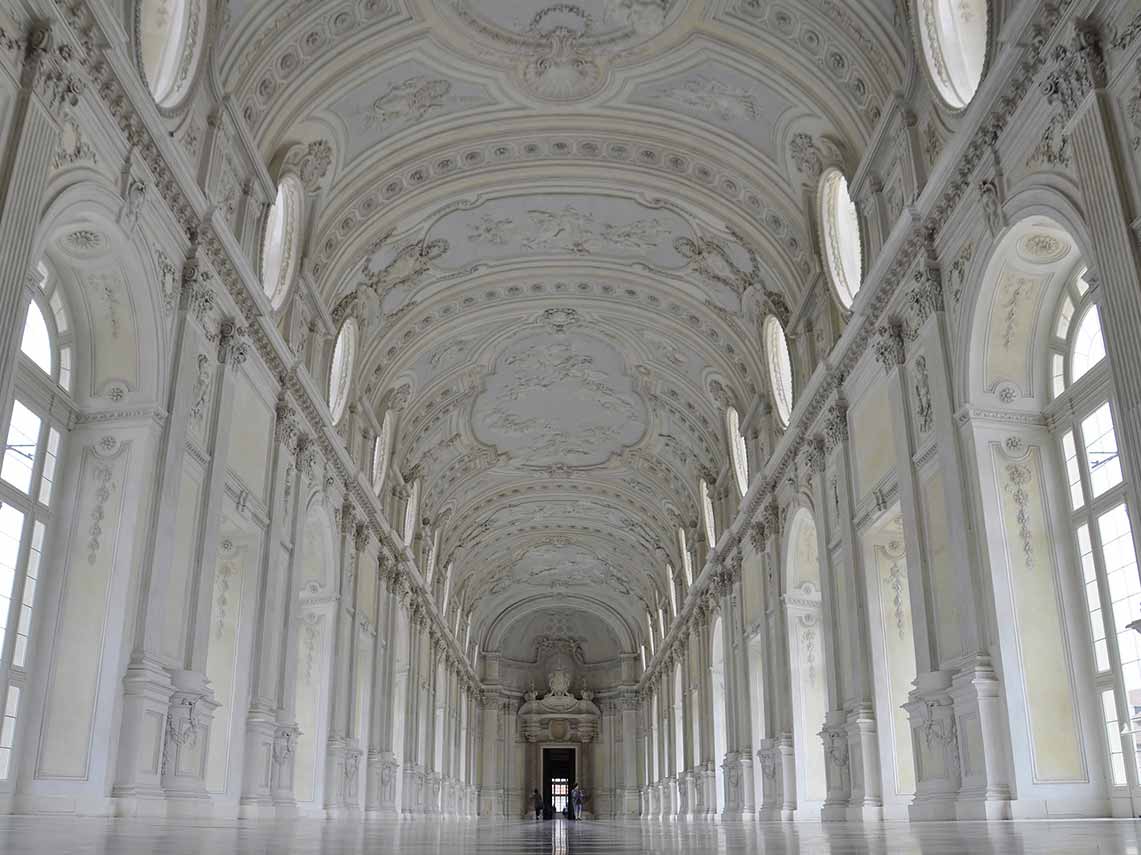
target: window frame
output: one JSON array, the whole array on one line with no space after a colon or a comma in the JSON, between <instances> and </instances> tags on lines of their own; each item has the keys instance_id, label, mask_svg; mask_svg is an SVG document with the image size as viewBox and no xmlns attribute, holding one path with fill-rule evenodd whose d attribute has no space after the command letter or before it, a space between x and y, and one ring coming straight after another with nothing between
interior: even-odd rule
<instances>
[{"instance_id":1,"label":"window frame","mask_svg":"<svg viewBox=\"0 0 1141 855\"><path fill-rule=\"evenodd\" d=\"M823 266L835 297L844 311L850 311L863 287L867 264L865 256L863 234L863 222L859 209L851 195L850 183L843 171L833 166L824 170L820 177L817 188L817 221ZM854 237L858 251L857 267L855 271L848 270L844 260L844 253L839 244L839 202L836 190L842 187L854 211ZM854 275L855 282L850 281Z\"/></svg>"},{"instance_id":2,"label":"window frame","mask_svg":"<svg viewBox=\"0 0 1141 855\"><path fill-rule=\"evenodd\" d=\"M336 337L330 362L327 385L327 401L333 424L338 425L347 411L355 363L359 330L355 318L349 317L342 322ZM348 355L344 357L347 367L343 374L343 388L338 380L338 386L334 389L334 381L338 374L338 351L343 340L351 347ZM342 338L351 333L348 338ZM334 397L334 392L340 393Z\"/></svg>"},{"instance_id":3,"label":"window frame","mask_svg":"<svg viewBox=\"0 0 1141 855\"><path fill-rule=\"evenodd\" d=\"M740 427L740 415L734 406L726 407L725 418L727 437L734 474L739 493L743 497L749 489L749 459L747 443Z\"/></svg>"},{"instance_id":4,"label":"window frame","mask_svg":"<svg viewBox=\"0 0 1141 855\"><path fill-rule=\"evenodd\" d=\"M1084 281L1086 269L1080 266L1057 296L1044 361L1049 379L1053 376L1054 358L1060 353L1064 361L1065 387L1057 394L1048 378L1048 391L1053 397L1046 409L1059 476L1064 485L1065 512L1069 531L1063 536L1080 589L1087 650L1099 714L1098 725L1104 744L1108 788L1120 792L1141 788L1141 741L1134 741L1132 761L1128 756L1121 723L1140 722L1141 715L1133 715L1128 703L1116 622L1100 521L1116 508L1123 508L1132 530L1135 562L1141 568L1141 555L1136 554L1137 528L1129 497L1129 479L1124 450L1120 444L1120 418L1114 390L1111 353L1090 367L1079 380L1071 382L1072 346L1081 321L1090 307L1097 304L1095 290ZM1121 479L1095 496L1084 422L1102 407L1108 407L1121 467ZM1084 526L1088 536L1099 608L1092 609L1079 535ZM1106 692L1112 693L1119 744L1113 745L1108 734L1103 699ZM1098 641L1093 611L1099 612L1108 668L1099 670L1096 650ZM1073 304L1065 337L1057 336L1059 320L1068 300ZM1072 440L1078 480L1072 483L1066 447L1066 437ZM1121 753L1126 783L1115 782L1114 754ZM1080 492L1082 503L1075 508L1074 493Z\"/></svg>"}]
</instances>

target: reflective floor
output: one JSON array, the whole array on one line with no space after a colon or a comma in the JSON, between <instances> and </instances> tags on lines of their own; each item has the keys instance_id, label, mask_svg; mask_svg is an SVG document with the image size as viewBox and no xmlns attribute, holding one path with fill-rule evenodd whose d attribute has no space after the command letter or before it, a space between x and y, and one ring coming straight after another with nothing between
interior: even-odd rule
<instances>
[{"instance_id":1,"label":"reflective floor","mask_svg":"<svg viewBox=\"0 0 1141 855\"><path fill-rule=\"evenodd\" d=\"M699 825L628 822L497 822L421 821L409 823L371 823L303 821L267 823L175 820L159 821L25 817L0 817L0 854L109 855L113 853L179 855L320 853L324 855L347 853L467 853L551 855L650 853L830 853L834 855L885 855L967 853L974 855L1072 853L1141 853L1141 821L1096 820L976 823L806 824L749 824Z\"/></svg>"}]
</instances>

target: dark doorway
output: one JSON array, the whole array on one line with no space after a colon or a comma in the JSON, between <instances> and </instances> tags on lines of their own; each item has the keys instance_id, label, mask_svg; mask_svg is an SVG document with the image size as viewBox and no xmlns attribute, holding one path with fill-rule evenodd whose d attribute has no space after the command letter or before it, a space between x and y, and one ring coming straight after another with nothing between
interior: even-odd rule
<instances>
[{"instance_id":1,"label":"dark doorway","mask_svg":"<svg viewBox=\"0 0 1141 855\"><path fill-rule=\"evenodd\" d=\"M571 789L574 783L575 765L575 748L543 748L543 792L544 804L552 806L556 815L562 814L565 810Z\"/></svg>"}]
</instances>

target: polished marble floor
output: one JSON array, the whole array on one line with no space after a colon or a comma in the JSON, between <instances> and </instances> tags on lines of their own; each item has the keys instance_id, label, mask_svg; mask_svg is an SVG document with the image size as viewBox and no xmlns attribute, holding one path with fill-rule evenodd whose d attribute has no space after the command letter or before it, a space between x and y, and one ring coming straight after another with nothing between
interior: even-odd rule
<instances>
[{"instance_id":1,"label":"polished marble floor","mask_svg":"<svg viewBox=\"0 0 1141 855\"><path fill-rule=\"evenodd\" d=\"M371 823L300 821L283 822L161 821L31 817L0 817L0 852L4 855L149 855L156 852L165 855L316 855L468 853L483 855L631 855L635 853L695 853L701 855L748 853L851 855L947 855L965 853L972 855L1045 855L1083 853L1138 855L1141 851L1141 821L1100 820L975 823L796 824L742 824L700 825L629 822L468 822L454 821Z\"/></svg>"}]
</instances>

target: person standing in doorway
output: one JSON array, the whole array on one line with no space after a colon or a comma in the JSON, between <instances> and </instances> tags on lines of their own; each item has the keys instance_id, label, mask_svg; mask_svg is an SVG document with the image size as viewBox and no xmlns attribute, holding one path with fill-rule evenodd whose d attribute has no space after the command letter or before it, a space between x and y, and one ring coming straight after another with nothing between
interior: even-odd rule
<instances>
[{"instance_id":1,"label":"person standing in doorway","mask_svg":"<svg viewBox=\"0 0 1141 855\"><path fill-rule=\"evenodd\" d=\"M574 818L581 821L585 796L584 792L576 782L571 794L572 802L574 810Z\"/></svg>"},{"instance_id":2,"label":"person standing in doorway","mask_svg":"<svg viewBox=\"0 0 1141 855\"><path fill-rule=\"evenodd\" d=\"M534 811L536 822L541 819L543 811L543 801L538 789L534 789L531 796L531 800Z\"/></svg>"}]
</instances>

